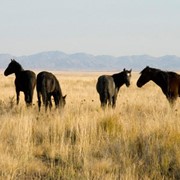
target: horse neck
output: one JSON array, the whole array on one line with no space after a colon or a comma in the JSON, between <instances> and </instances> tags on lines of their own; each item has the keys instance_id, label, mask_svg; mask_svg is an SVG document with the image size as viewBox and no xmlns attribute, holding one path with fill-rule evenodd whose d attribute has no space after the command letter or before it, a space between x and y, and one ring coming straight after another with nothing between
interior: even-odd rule
<instances>
[{"instance_id":1,"label":"horse neck","mask_svg":"<svg viewBox=\"0 0 180 180\"><path fill-rule=\"evenodd\" d=\"M165 72L156 72L152 77L152 81L158 85L160 88L161 86L162 91L165 92L166 92L168 85L168 80L167 76L169 75L165 74L163 73Z\"/></svg>"},{"instance_id":2,"label":"horse neck","mask_svg":"<svg viewBox=\"0 0 180 180\"><path fill-rule=\"evenodd\" d=\"M118 89L125 83L124 78L121 77L123 76L122 72L117 74L112 75L113 79L114 79L115 85Z\"/></svg>"},{"instance_id":3,"label":"horse neck","mask_svg":"<svg viewBox=\"0 0 180 180\"><path fill-rule=\"evenodd\" d=\"M19 68L15 70L15 75L18 76L20 75L23 70L24 72L24 69L20 66Z\"/></svg>"}]
</instances>

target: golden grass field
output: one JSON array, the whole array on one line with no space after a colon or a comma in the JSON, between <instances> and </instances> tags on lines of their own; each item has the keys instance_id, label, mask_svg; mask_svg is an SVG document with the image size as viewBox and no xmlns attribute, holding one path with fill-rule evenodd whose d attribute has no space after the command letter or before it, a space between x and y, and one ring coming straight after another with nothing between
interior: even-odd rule
<instances>
[{"instance_id":1,"label":"golden grass field","mask_svg":"<svg viewBox=\"0 0 180 180\"><path fill-rule=\"evenodd\" d=\"M63 95L67 94L66 105L63 111L53 110L50 112L45 113L43 109L40 113L38 112L36 92L34 92L33 107L27 109L24 102L24 96L21 92L20 99L20 104L16 107L16 100L14 84L14 74L5 78L2 71L0 77L0 179L58 179L69 180L73 179L92 180L101 180L120 179L124 180L153 179L180 179L180 97L173 108L170 107L165 97L158 86L151 82L140 88L136 88L136 82L139 76L139 73L133 73L130 87L123 86L120 90L117 101L116 109L106 109L104 112L100 107L99 97L96 91L96 83L98 76L105 73L99 73L92 72L86 73L54 72L60 82L63 93ZM105 74L113 74L109 72Z\"/></svg>"}]
</instances>

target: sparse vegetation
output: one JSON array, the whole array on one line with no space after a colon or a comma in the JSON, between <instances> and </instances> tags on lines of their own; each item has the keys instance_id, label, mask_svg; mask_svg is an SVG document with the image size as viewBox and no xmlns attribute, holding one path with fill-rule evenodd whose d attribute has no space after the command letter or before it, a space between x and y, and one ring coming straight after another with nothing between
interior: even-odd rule
<instances>
[{"instance_id":1,"label":"sparse vegetation","mask_svg":"<svg viewBox=\"0 0 180 180\"><path fill-rule=\"evenodd\" d=\"M67 102L63 111L57 111L53 109L46 113L42 110L39 114L37 103L36 90L34 93L34 104L32 108L26 108L22 94L21 95L19 107L14 101L15 93L12 75L5 78L1 73L0 78L0 152L0 179L109 179L180 179L180 97L176 103L172 110L167 100L159 88L155 84L150 83L140 89L135 86L138 76L135 72L132 76L132 85L128 88L122 87L119 92L116 109L111 109L101 110L99 97L95 87L97 78L101 73L78 73L56 72L55 74L60 82L62 90L67 96Z\"/></svg>"}]
</instances>

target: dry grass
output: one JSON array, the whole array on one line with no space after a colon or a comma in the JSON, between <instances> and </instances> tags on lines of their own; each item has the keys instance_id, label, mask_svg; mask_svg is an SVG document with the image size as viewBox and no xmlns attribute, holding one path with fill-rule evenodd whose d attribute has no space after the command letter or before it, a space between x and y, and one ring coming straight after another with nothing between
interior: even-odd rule
<instances>
[{"instance_id":1,"label":"dry grass","mask_svg":"<svg viewBox=\"0 0 180 180\"><path fill-rule=\"evenodd\" d=\"M140 89L136 87L136 81L139 75L134 73L132 79L132 85L127 89L124 85L120 90L115 111L107 108L104 112L100 107L99 98L95 88L97 77L102 73L72 73L62 72L56 74L61 84L63 93L67 95L67 103L63 111L57 111L53 110L45 115L44 111L38 113L36 91L34 95L34 107L27 109L25 106L22 93L20 99L20 104L17 108L15 104L14 76L4 77L1 72L0 79L0 173L0 179L106 179L180 179L180 97L173 109L171 109L165 97L159 88L155 84L150 83Z\"/></svg>"}]
</instances>

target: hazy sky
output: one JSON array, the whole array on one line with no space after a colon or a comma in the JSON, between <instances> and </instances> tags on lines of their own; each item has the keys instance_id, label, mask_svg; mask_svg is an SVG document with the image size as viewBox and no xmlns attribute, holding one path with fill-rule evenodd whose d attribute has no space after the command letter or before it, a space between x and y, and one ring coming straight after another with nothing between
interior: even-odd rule
<instances>
[{"instance_id":1,"label":"hazy sky","mask_svg":"<svg viewBox=\"0 0 180 180\"><path fill-rule=\"evenodd\" d=\"M15 55L27 55L39 52L46 51L57 50L69 53L84 52L96 55L111 55L115 56L147 54L154 56L160 56L170 54L174 54L180 57L180 0L0 0L0 53L9 53Z\"/></svg>"}]
</instances>

